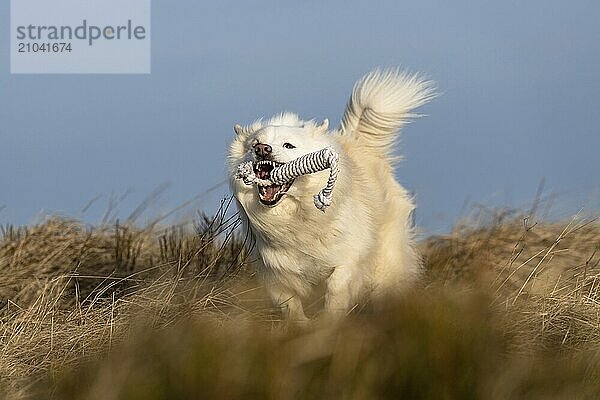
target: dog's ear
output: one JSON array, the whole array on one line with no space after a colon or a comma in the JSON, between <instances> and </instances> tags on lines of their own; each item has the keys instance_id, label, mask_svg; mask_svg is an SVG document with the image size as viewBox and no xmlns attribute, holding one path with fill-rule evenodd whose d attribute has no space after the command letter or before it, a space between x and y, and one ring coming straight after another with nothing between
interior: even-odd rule
<instances>
[{"instance_id":1,"label":"dog's ear","mask_svg":"<svg viewBox=\"0 0 600 400\"><path fill-rule=\"evenodd\" d=\"M237 124L234 126L234 130L235 132L238 136L243 134L245 133L245 129L239 124Z\"/></svg>"},{"instance_id":2,"label":"dog's ear","mask_svg":"<svg viewBox=\"0 0 600 400\"><path fill-rule=\"evenodd\" d=\"M316 127L316 131L321 134L326 133L329 127L329 121L326 117L326 119L324 119L322 123Z\"/></svg>"}]
</instances>

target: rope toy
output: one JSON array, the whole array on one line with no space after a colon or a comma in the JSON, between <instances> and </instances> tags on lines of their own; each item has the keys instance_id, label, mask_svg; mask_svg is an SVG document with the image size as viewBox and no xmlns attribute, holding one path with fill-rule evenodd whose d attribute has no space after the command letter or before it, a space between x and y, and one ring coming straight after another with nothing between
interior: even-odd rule
<instances>
[{"instance_id":1,"label":"rope toy","mask_svg":"<svg viewBox=\"0 0 600 400\"><path fill-rule=\"evenodd\" d=\"M275 168L271 171L269 179L259 179L254 172L252 161L245 162L238 166L236 175L236 179L241 179L247 185L267 186L276 185L283 185L300 176L314 173L330 169L330 174L326 186L317 194L313 196L315 207L324 212L326 208L332 204L332 194L337 178L339 171L339 154L331 147L327 147L319 151L307 154Z\"/></svg>"}]
</instances>

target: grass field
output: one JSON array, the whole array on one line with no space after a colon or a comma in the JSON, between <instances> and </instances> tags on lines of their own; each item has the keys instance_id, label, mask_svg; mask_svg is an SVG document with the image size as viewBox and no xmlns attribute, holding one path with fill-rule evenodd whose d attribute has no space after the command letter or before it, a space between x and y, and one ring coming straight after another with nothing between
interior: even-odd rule
<instances>
[{"instance_id":1,"label":"grass field","mask_svg":"<svg viewBox=\"0 0 600 400\"><path fill-rule=\"evenodd\" d=\"M426 238L419 243L427 271L420 285L377 312L364 306L336 325L318 319L309 327L286 326L267 302L242 244L250 242L225 203L214 218L198 214L192 227L149 224L145 227L115 221L97 227L62 218L48 218L33 227L2 227L0 242L0 391L5 398L110 399L197 399L201 398L346 399L557 399L600 398L600 224L596 219L577 216L563 222L540 222L532 210L523 215L515 212L482 213L455 227L451 234Z\"/></svg>"}]
</instances>

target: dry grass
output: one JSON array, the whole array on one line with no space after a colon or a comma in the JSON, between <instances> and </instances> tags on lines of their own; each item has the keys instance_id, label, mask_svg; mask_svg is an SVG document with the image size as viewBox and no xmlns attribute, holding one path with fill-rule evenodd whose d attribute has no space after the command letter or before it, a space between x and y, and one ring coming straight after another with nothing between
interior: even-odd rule
<instances>
[{"instance_id":1,"label":"dry grass","mask_svg":"<svg viewBox=\"0 0 600 400\"><path fill-rule=\"evenodd\" d=\"M192 228L151 225L142 229L130 223L89 228L76 221L52 218L30 228L3 228L0 245L0 386L7 398L167 399L172 398L323 398L500 399L507 398L548 399L597 398L600 393L600 224L594 219L578 217L562 223L535 223L535 217L523 218L513 213L458 225L452 233L421 242L427 271L423 284L401 298L391 299L387 309L375 311L364 308L336 325L322 320L300 330L277 321L254 277L243 244L248 241L235 216L228 216L226 203L214 219L198 215Z\"/></svg>"}]
</instances>

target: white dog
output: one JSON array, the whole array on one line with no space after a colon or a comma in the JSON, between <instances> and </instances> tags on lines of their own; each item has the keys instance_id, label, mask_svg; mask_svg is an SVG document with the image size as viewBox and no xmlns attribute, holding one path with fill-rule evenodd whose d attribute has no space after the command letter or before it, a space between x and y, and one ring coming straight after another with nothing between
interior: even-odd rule
<instances>
[{"instance_id":1,"label":"white dog","mask_svg":"<svg viewBox=\"0 0 600 400\"><path fill-rule=\"evenodd\" d=\"M315 286L325 282L325 309L336 314L348 312L369 294L379 297L387 293L395 293L415 281L421 269L420 259L414 247L410 218L415 206L407 191L395 180L393 147L400 128L412 116L411 111L435 96L433 85L416 75L408 75L395 70L376 70L362 78L355 86L339 129L328 132L328 120L318 125L313 121L303 121L293 113L283 113L265 121L259 120L247 126L235 125L237 136L230 147L229 156L230 183L243 221L255 240L254 252L259 265L258 270L273 301L282 308L285 317L294 320L306 320L303 305ZM339 153L339 174L333 195L333 204L324 213L315 208L312 196L325 186L329 175L327 171L302 176L287 184L264 187L251 186L236 178L237 167L244 162L267 160L277 163L285 163L329 146ZM268 170L261 173L268 178Z\"/></svg>"}]
</instances>

